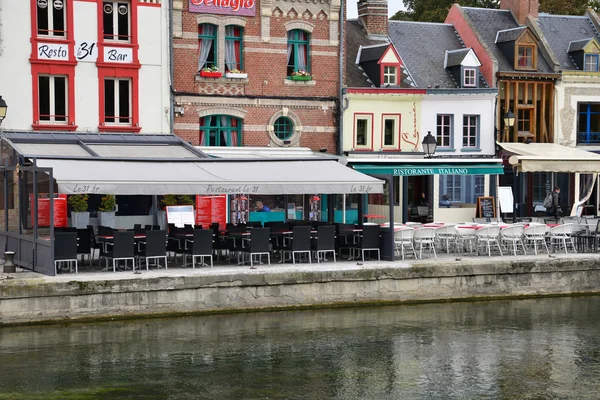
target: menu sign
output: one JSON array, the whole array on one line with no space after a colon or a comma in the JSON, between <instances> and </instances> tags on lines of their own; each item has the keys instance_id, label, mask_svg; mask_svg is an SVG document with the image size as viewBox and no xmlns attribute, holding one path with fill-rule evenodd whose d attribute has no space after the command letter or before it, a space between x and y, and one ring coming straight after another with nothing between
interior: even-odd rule
<instances>
[{"instance_id":1,"label":"menu sign","mask_svg":"<svg viewBox=\"0 0 600 400\"><path fill-rule=\"evenodd\" d=\"M477 198L477 216L481 218L485 218L489 220L496 218L495 199L494 197L481 196Z\"/></svg>"},{"instance_id":2,"label":"menu sign","mask_svg":"<svg viewBox=\"0 0 600 400\"><path fill-rule=\"evenodd\" d=\"M227 222L227 195L211 196L200 196L196 195L196 225L202 225L203 228L209 228L211 223L219 223L219 227L224 227Z\"/></svg>"},{"instance_id":3,"label":"menu sign","mask_svg":"<svg viewBox=\"0 0 600 400\"><path fill-rule=\"evenodd\" d=\"M166 215L168 224L173 224L177 227L182 228L186 225L194 225L194 208L191 204L186 206L170 206L166 207Z\"/></svg>"},{"instance_id":4,"label":"menu sign","mask_svg":"<svg viewBox=\"0 0 600 400\"><path fill-rule=\"evenodd\" d=\"M221 14L225 15L254 16L256 15L256 0L189 0L189 11L195 13Z\"/></svg>"},{"instance_id":5,"label":"menu sign","mask_svg":"<svg viewBox=\"0 0 600 400\"><path fill-rule=\"evenodd\" d=\"M61 194L54 198L54 227L68 227L67 210L67 195ZM50 198L46 197L40 197L37 204L38 210L38 227L50 227ZM34 218L34 213L33 194L30 194L31 219L33 224ZM38 196L48 196L48 194L41 194Z\"/></svg>"}]
</instances>

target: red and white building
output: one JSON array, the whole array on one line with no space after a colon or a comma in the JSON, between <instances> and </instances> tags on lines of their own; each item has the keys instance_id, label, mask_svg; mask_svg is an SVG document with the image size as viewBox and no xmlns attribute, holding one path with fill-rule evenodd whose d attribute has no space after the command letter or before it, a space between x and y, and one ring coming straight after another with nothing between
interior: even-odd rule
<instances>
[{"instance_id":1,"label":"red and white building","mask_svg":"<svg viewBox=\"0 0 600 400\"><path fill-rule=\"evenodd\" d=\"M339 87L339 22L340 0L321 1L303 0L248 0L232 1L210 0L174 0L173 25L175 111L175 134L197 146L247 146L308 147L314 150L325 149L331 153L336 152ZM310 76L296 77L300 71L306 71Z\"/></svg>"},{"instance_id":2,"label":"red and white building","mask_svg":"<svg viewBox=\"0 0 600 400\"><path fill-rule=\"evenodd\" d=\"M101 132L168 133L170 129L169 120L170 101L169 88L169 50L168 3L164 0L34 0L12 1L3 0L0 11L0 93L8 104L9 111L2 127L6 130Z\"/></svg>"}]
</instances>

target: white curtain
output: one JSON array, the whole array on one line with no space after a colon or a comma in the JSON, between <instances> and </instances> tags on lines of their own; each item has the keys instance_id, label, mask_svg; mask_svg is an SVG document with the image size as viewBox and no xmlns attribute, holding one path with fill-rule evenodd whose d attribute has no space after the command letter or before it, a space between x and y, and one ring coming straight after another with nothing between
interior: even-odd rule
<instances>
[{"instance_id":1,"label":"white curtain","mask_svg":"<svg viewBox=\"0 0 600 400\"><path fill-rule=\"evenodd\" d=\"M306 45L304 44L298 44L298 69L307 71L306 49ZM303 32L299 32L299 39L305 40L307 35Z\"/></svg>"},{"instance_id":2,"label":"white curtain","mask_svg":"<svg viewBox=\"0 0 600 400\"><path fill-rule=\"evenodd\" d=\"M200 131L200 146L209 146L210 144L210 135L211 129L210 129L213 125L212 120L213 122L213 116L203 117L204 121L204 125L205 129Z\"/></svg>"},{"instance_id":3,"label":"white curtain","mask_svg":"<svg viewBox=\"0 0 600 400\"><path fill-rule=\"evenodd\" d=\"M598 174L579 174L580 180L580 193L581 199L572 206L571 211L571 216L582 216L583 207L582 206L588 201L591 196Z\"/></svg>"},{"instance_id":4,"label":"white curtain","mask_svg":"<svg viewBox=\"0 0 600 400\"><path fill-rule=\"evenodd\" d=\"M198 69L199 72L205 65L207 61L208 56L213 45L213 39L201 38L199 44ZM202 26L200 35L214 35L214 26L212 25L206 24Z\"/></svg>"},{"instance_id":5,"label":"white curtain","mask_svg":"<svg viewBox=\"0 0 600 400\"><path fill-rule=\"evenodd\" d=\"M225 62L228 70L238 69L238 64L237 55L235 49L235 41L231 40L226 40L225 45ZM234 37L235 35L234 26L226 26L225 31L226 37Z\"/></svg>"},{"instance_id":6,"label":"white curtain","mask_svg":"<svg viewBox=\"0 0 600 400\"><path fill-rule=\"evenodd\" d=\"M287 62L288 66L293 66L291 63L291 61L293 53L293 44L290 43L291 40L293 40L293 31L288 31L288 36L287 55Z\"/></svg>"}]
</instances>

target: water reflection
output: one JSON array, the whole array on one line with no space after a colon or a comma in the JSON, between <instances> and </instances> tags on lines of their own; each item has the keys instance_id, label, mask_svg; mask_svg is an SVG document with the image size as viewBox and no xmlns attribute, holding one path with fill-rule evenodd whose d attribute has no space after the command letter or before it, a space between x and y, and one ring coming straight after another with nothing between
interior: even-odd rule
<instances>
[{"instance_id":1,"label":"water reflection","mask_svg":"<svg viewBox=\"0 0 600 400\"><path fill-rule=\"evenodd\" d=\"M531 300L464 303L211 316L55 326L0 328L0 398L70 398L112 398L129 397L142 398L271 399L514 399L598 398L600 386L600 346L599 331L600 297L580 297Z\"/></svg>"}]
</instances>

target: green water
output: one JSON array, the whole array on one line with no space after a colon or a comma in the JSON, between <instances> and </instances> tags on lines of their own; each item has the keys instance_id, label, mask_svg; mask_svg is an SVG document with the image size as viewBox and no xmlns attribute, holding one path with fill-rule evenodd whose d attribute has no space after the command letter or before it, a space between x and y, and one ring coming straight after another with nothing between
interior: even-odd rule
<instances>
[{"instance_id":1,"label":"green water","mask_svg":"<svg viewBox=\"0 0 600 400\"><path fill-rule=\"evenodd\" d=\"M191 317L0 329L0 399L344 399L600 399L600 296L527 300L441 304Z\"/></svg>"}]
</instances>

